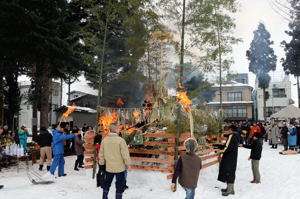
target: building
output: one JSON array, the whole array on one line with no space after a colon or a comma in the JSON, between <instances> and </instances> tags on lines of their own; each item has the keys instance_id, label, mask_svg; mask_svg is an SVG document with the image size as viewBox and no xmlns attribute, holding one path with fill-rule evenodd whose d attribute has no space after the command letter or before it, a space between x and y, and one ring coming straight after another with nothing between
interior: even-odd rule
<instances>
[{"instance_id":1,"label":"building","mask_svg":"<svg viewBox=\"0 0 300 199\"><path fill-rule=\"evenodd\" d=\"M79 91L73 91L69 93L73 93L72 98L70 98L70 104L75 104L76 106L92 108L92 109L96 109L97 105L97 96L95 95L90 94L81 92L77 94L74 94ZM73 96L77 96L76 98Z\"/></svg>"},{"instance_id":2,"label":"building","mask_svg":"<svg viewBox=\"0 0 300 199\"><path fill-rule=\"evenodd\" d=\"M71 102L72 100L80 97L89 94L81 91L74 90L69 93L66 93L69 95L70 99Z\"/></svg>"},{"instance_id":3,"label":"building","mask_svg":"<svg viewBox=\"0 0 300 199\"><path fill-rule=\"evenodd\" d=\"M225 120L234 121L240 121L253 120L253 105L252 94L253 88L247 84L239 83L234 81L230 82L230 83L222 85L222 105L224 112L224 118ZM216 110L216 111L220 109L220 96L219 85L212 86L214 87L212 88L216 91L216 95L212 101L207 103L208 108L211 110Z\"/></svg>"},{"instance_id":4,"label":"building","mask_svg":"<svg viewBox=\"0 0 300 199\"><path fill-rule=\"evenodd\" d=\"M85 124L88 126L95 126L95 125L97 121L97 111L91 108L77 106L74 112L72 113L64 120L61 122L68 123L71 128L72 128L75 126L79 127L80 128ZM55 110L55 111L57 114L57 123L60 122L60 118L62 117L63 113L65 113L67 109L71 107L72 106L62 106Z\"/></svg>"},{"instance_id":5,"label":"building","mask_svg":"<svg viewBox=\"0 0 300 199\"><path fill-rule=\"evenodd\" d=\"M282 81L276 81L270 82L269 86L270 87L266 89L267 102L266 100L266 118L269 118L272 114L277 112L286 107L289 105L294 103L292 99L291 98L291 83L288 75L285 75ZM258 84L256 81L256 92L257 114L257 118L260 122L264 120L263 111L263 90L260 88L258 88Z\"/></svg>"},{"instance_id":6,"label":"building","mask_svg":"<svg viewBox=\"0 0 300 199\"><path fill-rule=\"evenodd\" d=\"M248 73L241 73L234 75L234 77L232 78L232 82L233 81L244 84L249 84L248 75Z\"/></svg>"},{"instance_id":7,"label":"building","mask_svg":"<svg viewBox=\"0 0 300 199\"><path fill-rule=\"evenodd\" d=\"M25 125L29 130L31 133L32 126L34 121L32 116L33 112L32 106L28 100L28 94L31 84L29 81L22 81L24 82L19 82L20 91L22 98L20 108L21 109L19 113L18 122L18 126ZM61 97L62 93L61 92L60 83L56 82L52 82L52 87L51 89L52 93L50 96L50 108L51 106L49 113L49 125L51 124L55 124L57 121L57 113L53 111L61 106ZM38 117L36 122L37 122L39 129L39 120L40 114L38 111Z\"/></svg>"}]
</instances>

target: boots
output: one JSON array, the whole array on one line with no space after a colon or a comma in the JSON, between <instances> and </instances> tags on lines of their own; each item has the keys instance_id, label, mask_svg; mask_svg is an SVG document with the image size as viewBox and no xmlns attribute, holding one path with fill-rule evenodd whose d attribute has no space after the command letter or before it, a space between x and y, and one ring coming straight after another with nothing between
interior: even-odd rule
<instances>
[{"instance_id":1,"label":"boots","mask_svg":"<svg viewBox=\"0 0 300 199\"><path fill-rule=\"evenodd\" d=\"M127 181L125 181L124 190L128 189L129 187L127 185Z\"/></svg>"},{"instance_id":2,"label":"boots","mask_svg":"<svg viewBox=\"0 0 300 199\"><path fill-rule=\"evenodd\" d=\"M79 163L76 159L74 169L75 171L79 171L78 166Z\"/></svg>"},{"instance_id":3,"label":"boots","mask_svg":"<svg viewBox=\"0 0 300 199\"><path fill-rule=\"evenodd\" d=\"M39 170L42 171L43 167L43 165L39 165Z\"/></svg>"},{"instance_id":4,"label":"boots","mask_svg":"<svg viewBox=\"0 0 300 199\"><path fill-rule=\"evenodd\" d=\"M116 199L122 199L122 193L116 193Z\"/></svg>"},{"instance_id":5,"label":"boots","mask_svg":"<svg viewBox=\"0 0 300 199\"><path fill-rule=\"evenodd\" d=\"M108 193L110 192L106 191L103 191L103 195L102 199L108 199Z\"/></svg>"},{"instance_id":6,"label":"boots","mask_svg":"<svg viewBox=\"0 0 300 199\"><path fill-rule=\"evenodd\" d=\"M51 170L50 169L50 166L47 166L47 171Z\"/></svg>"},{"instance_id":7,"label":"boots","mask_svg":"<svg viewBox=\"0 0 300 199\"><path fill-rule=\"evenodd\" d=\"M234 184L227 183L229 184L227 184L227 188L226 192L224 192L223 191L222 196L229 196L230 194L234 195L235 194L234 189Z\"/></svg>"}]
</instances>

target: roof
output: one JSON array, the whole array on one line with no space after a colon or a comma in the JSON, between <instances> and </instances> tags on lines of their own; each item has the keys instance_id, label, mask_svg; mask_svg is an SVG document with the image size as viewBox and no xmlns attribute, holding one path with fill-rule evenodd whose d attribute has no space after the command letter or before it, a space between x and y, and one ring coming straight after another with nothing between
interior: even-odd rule
<instances>
[{"instance_id":1,"label":"roof","mask_svg":"<svg viewBox=\"0 0 300 199\"><path fill-rule=\"evenodd\" d=\"M275 113L270 116L271 118L286 119L296 118L300 118L300 109L297 107L293 105L290 105L286 107L276 113Z\"/></svg>"},{"instance_id":2,"label":"roof","mask_svg":"<svg viewBox=\"0 0 300 199\"><path fill-rule=\"evenodd\" d=\"M82 107L76 106L75 112L84 112L91 113L95 113L98 112L94 109L86 107ZM59 112L67 110L68 108L72 108L72 106L68 106L64 105L65 106L62 106L58 108L55 110L53 111Z\"/></svg>"},{"instance_id":3,"label":"roof","mask_svg":"<svg viewBox=\"0 0 300 199\"><path fill-rule=\"evenodd\" d=\"M70 102L76 101L80 99L88 96L97 97L96 95L90 94L84 94L84 95L71 99Z\"/></svg>"},{"instance_id":4,"label":"roof","mask_svg":"<svg viewBox=\"0 0 300 199\"><path fill-rule=\"evenodd\" d=\"M247 84L240 83L235 81L231 81L230 83L224 84L226 83L222 84L222 87L251 87L249 88L253 89L253 87ZM213 87L216 88L220 87L220 85L218 84L214 84Z\"/></svg>"},{"instance_id":5,"label":"roof","mask_svg":"<svg viewBox=\"0 0 300 199\"><path fill-rule=\"evenodd\" d=\"M222 104L253 104L253 101L223 101ZM218 102L208 102L207 105L216 105L220 104L219 100Z\"/></svg>"},{"instance_id":6,"label":"roof","mask_svg":"<svg viewBox=\"0 0 300 199\"><path fill-rule=\"evenodd\" d=\"M74 90L69 92L71 93L69 94L77 93L84 94L88 94L88 93L80 91Z\"/></svg>"}]
</instances>

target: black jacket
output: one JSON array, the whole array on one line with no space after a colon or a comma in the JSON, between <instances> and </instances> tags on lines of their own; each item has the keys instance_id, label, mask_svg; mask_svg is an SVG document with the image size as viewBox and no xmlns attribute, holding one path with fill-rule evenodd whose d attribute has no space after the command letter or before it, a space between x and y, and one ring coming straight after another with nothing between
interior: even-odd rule
<instances>
[{"instance_id":1,"label":"black jacket","mask_svg":"<svg viewBox=\"0 0 300 199\"><path fill-rule=\"evenodd\" d=\"M52 141L52 135L47 131L41 131L39 135L37 137L37 143L38 143L40 147L47 147L45 146L51 147Z\"/></svg>"},{"instance_id":2,"label":"black jacket","mask_svg":"<svg viewBox=\"0 0 300 199\"><path fill-rule=\"evenodd\" d=\"M246 148L251 149L251 151L250 158L254 160L260 160L261 158L262 151L263 141L262 139L257 139L259 140L253 140L253 143L250 145L242 145Z\"/></svg>"},{"instance_id":3,"label":"black jacket","mask_svg":"<svg viewBox=\"0 0 300 199\"><path fill-rule=\"evenodd\" d=\"M282 138L283 138L287 139L288 137L288 130L287 126L283 126L281 130L281 132Z\"/></svg>"},{"instance_id":4,"label":"black jacket","mask_svg":"<svg viewBox=\"0 0 300 199\"><path fill-rule=\"evenodd\" d=\"M220 181L226 183L234 183L235 179L235 175L237 164L238 151L239 141L239 137L236 132L232 134L231 134L228 139L226 143L225 147L223 151L223 155L222 159L220 163L219 170L218 181Z\"/></svg>"}]
</instances>

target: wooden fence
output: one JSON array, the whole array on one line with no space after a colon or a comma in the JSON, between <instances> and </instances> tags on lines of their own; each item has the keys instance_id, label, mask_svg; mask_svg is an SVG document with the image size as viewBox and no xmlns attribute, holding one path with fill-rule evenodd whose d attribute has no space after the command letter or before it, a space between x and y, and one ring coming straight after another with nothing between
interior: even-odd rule
<instances>
[{"instance_id":1,"label":"wooden fence","mask_svg":"<svg viewBox=\"0 0 300 199\"><path fill-rule=\"evenodd\" d=\"M171 179L174 171L174 166L175 162L174 158L175 154L175 142L176 134L168 133L150 133L145 135L144 136L144 141L142 146L136 145L130 146L129 150L132 162L132 169L154 171L169 173L166 178ZM212 148L212 146L208 144L204 145L199 145L199 149L197 153L201 158L203 162L202 168L205 168L214 165L218 163L218 158L219 154L218 150ZM86 164L85 168L93 168L94 143L94 133L88 133L85 137L86 144L85 145L85 158ZM186 139L190 137L190 133L182 133L179 140L180 144L179 149L179 155L185 154L184 148L183 144Z\"/></svg>"}]
</instances>

